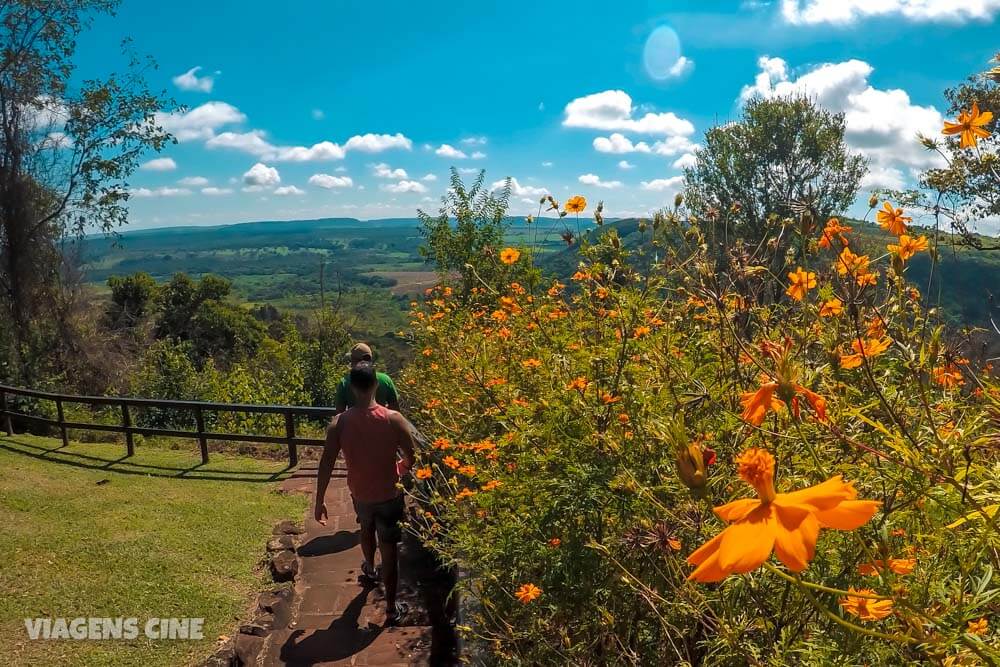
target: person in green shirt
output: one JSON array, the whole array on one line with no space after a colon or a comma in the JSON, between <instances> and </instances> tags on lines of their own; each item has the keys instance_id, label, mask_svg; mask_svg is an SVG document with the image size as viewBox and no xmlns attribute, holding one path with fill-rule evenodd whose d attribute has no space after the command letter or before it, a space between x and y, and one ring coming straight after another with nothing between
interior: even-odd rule
<instances>
[{"instance_id":1,"label":"person in green shirt","mask_svg":"<svg viewBox=\"0 0 1000 667\"><path fill-rule=\"evenodd\" d=\"M399 399L397 390L391 378L387 374L379 372L376 374L377 384L375 399L377 403L395 411L399 411ZM350 386L350 376L349 372L338 382L335 400L335 407L338 415L354 405L355 398ZM351 370L360 364L371 364L373 360L372 350L369 345L357 342L351 350L349 356Z\"/></svg>"}]
</instances>

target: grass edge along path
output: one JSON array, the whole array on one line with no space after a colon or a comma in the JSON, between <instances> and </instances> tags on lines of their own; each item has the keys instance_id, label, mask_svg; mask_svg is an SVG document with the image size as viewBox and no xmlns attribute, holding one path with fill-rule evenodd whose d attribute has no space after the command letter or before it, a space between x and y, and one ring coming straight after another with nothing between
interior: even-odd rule
<instances>
[{"instance_id":1,"label":"grass edge along path","mask_svg":"<svg viewBox=\"0 0 1000 667\"><path fill-rule=\"evenodd\" d=\"M287 477L286 463L214 454L209 465L201 465L196 451L177 451L137 446L135 456L124 460L121 444L71 444L64 448L59 440L23 435L0 437L0 650L4 665L194 665L212 653L220 635L229 635L246 615L257 591L267 586L266 571L260 566L274 521L304 514L306 497L280 494L276 484ZM134 640L28 640L24 618L81 617L138 617L141 637ZM148 617L204 617L203 640L149 640L142 635L142 626Z\"/></svg>"}]
</instances>

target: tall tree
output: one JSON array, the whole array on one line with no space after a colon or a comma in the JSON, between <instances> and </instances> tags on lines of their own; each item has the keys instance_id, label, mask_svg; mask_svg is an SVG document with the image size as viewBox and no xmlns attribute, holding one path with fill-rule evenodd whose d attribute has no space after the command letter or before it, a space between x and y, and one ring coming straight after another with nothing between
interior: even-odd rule
<instances>
[{"instance_id":1,"label":"tall tree","mask_svg":"<svg viewBox=\"0 0 1000 667\"><path fill-rule=\"evenodd\" d=\"M489 282L498 264L495 257L501 248L507 226L505 221L511 189L510 180L496 193L484 186L485 171L481 171L470 187L466 186L456 170L452 167L451 186L442 200L442 205L436 217L418 209L422 235L426 242L419 250L426 259L435 261L439 275L445 280L454 273L460 276L462 293L466 294L477 282L477 276Z\"/></svg>"},{"instance_id":2,"label":"tall tree","mask_svg":"<svg viewBox=\"0 0 1000 667\"><path fill-rule=\"evenodd\" d=\"M750 241L760 241L768 235L768 228L785 219L806 216L824 220L832 213L846 209L853 201L867 168L867 160L848 151L844 138L844 116L821 109L808 99L799 97L768 99L754 98L746 103L740 120L710 129L705 136L705 147L697 152L697 164L685 170L685 200L692 212L702 219L718 219L723 228L716 241L723 244L726 231Z\"/></svg>"},{"instance_id":3,"label":"tall tree","mask_svg":"<svg viewBox=\"0 0 1000 667\"><path fill-rule=\"evenodd\" d=\"M60 264L59 240L69 236L82 236L87 229L109 231L126 222L127 180L146 150L160 150L171 138L157 125L154 114L170 104L148 90L140 72L150 64L137 59L123 42L123 51L130 61L126 72L71 85L76 40L95 15L114 13L118 0L10 0L0 3L0 231L0 317L10 323L6 351L10 366L4 374L30 383L34 320L44 315L56 288Z\"/></svg>"}]
</instances>

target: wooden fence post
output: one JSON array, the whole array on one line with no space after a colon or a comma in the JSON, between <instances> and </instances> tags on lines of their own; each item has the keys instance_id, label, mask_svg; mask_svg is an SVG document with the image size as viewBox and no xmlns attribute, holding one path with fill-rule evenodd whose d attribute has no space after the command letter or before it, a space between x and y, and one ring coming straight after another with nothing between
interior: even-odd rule
<instances>
[{"instance_id":1,"label":"wooden fence post","mask_svg":"<svg viewBox=\"0 0 1000 667\"><path fill-rule=\"evenodd\" d=\"M207 445L207 439L205 436L205 431L203 411L201 407L197 407L195 416L201 456L202 464L207 464L209 461L209 455Z\"/></svg>"},{"instance_id":2,"label":"wooden fence post","mask_svg":"<svg viewBox=\"0 0 1000 667\"><path fill-rule=\"evenodd\" d=\"M298 464L297 451L297 447L293 440L295 437L295 427L294 416L291 410L287 410L284 414L285 418L285 423L286 437L288 441L288 449L290 466L294 466Z\"/></svg>"},{"instance_id":3,"label":"wooden fence post","mask_svg":"<svg viewBox=\"0 0 1000 667\"><path fill-rule=\"evenodd\" d=\"M63 447L67 447L69 443L68 438L68 431L65 425L64 411L62 399L57 398L56 401L58 423L61 433Z\"/></svg>"},{"instance_id":4,"label":"wooden fence post","mask_svg":"<svg viewBox=\"0 0 1000 667\"><path fill-rule=\"evenodd\" d=\"M121 403L121 413L123 425L125 430L125 434L127 453L127 457L130 457L134 455L134 435L132 431L132 425L129 408L127 401L123 400Z\"/></svg>"},{"instance_id":5,"label":"wooden fence post","mask_svg":"<svg viewBox=\"0 0 1000 667\"><path fill-rule=\"evenodd\" d=\"M12 437L14 434L11 415L10 416L8 401L6 392L0 391L0 410L3 414L5 422L5 428L8 437Z\"/></svg>"}]
</instances>

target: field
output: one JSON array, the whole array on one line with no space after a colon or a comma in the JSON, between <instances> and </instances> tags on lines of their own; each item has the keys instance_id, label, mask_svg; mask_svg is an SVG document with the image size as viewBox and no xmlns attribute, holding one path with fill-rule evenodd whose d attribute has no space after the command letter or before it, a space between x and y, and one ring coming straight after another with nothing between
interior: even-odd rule
<instances>
[{"instance_id":1,"label":"field","mask_svg":"<svg viewBox=\"0 0 1000 667\"><path fill-rule=\"evenodd\" d=\"M196 450L180 452L140 446L132 459L122 460L122 446L117 444L74 444L62 449L56 440L22 435L0 439L0 518L5 536L0 545L0 651L6 665L190 665L210 655L220 634L231 635L257 591L267 585L258 566L275 520L300 517L306 499L275 494L273 482L284 478L284 463L214 454L209 465L200 466ZM141 636L135 641L30 641L26 635L24 618L138 617L141 624L149 617L204 617L203 641L154 641Z\"/></svg>"}]
</instances>

